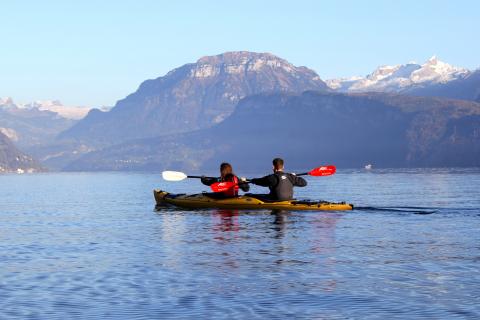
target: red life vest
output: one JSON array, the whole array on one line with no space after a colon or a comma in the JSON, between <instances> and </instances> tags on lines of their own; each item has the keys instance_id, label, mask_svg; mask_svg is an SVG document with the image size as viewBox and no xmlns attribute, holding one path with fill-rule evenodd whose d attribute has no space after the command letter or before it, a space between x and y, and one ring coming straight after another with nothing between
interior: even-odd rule
<instances>
[{"instance_id":1,"label":"red life vest","mask_svg":"<svg viewBox=\"0 0 480 320\"><path fill-rule=\"evenodd\" d=\"M229 197L234 197L238 196L238 192L239 188L238 183L238 178L235 176L234 175L232 183L233 181L235 184L236 185L227 190L222 192L224 194Z\"/></svg>"}]
</instances>

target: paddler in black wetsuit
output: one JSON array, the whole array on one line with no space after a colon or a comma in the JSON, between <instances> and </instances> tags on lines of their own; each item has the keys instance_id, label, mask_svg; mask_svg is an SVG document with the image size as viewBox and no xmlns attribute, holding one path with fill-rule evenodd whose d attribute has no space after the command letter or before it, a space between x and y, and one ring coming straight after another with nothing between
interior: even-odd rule
<instances>
[{"instance_id":1,"label":"paddler in black wetsuit","mask_svg":"<svg viewBox=\"0 0 480 320\"><path fill-rule=\"evenodd\" d=\"M284 163L283 159L279 158L275 158L273 161L273 174L266 176L262 178L258 178L250 180L251 183L261 186L265 187L269 187L271 193L267 195L259 195L254 197L262 198L266 196L266 200L275 201L282 201L289 200L293 199L293 186L302 187L307 186L307 181L300 177L298 177L294 174L284 172Z\"/></svg>"},{"instance_id":2,"label":"paddler in black wetsuit","mask_svg":"<svg viewBox=\"0 0 480 320\"><path fill-rule=\"evenodd\" d=\"M214 193L214 197L226 198L230 197L234 197L238 196L238 192L239 188L245 192L249 192L249 187L248 183L245 183L243 179L238 178L233 172L232 166L228 163L222 163L220 166L220 178L204 177L201 178L201 182L205 185L209 186L213 184L219 182L233 182L236 184L235 187L223 192Z\"/></svg>"}]
</instances>

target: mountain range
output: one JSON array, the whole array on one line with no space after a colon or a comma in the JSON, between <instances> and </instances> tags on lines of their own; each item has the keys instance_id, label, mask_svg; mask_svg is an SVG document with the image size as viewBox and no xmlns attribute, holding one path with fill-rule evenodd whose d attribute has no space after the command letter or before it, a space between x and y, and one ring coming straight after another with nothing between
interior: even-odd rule
<instances>
[{"instance_id":1,"label":"mountain range","mask_svg":"<svg viewBox=\"0 0 480 320\"><path fill-rule=\"evenodd\" d=\"M414 62L406 64L380 66L370 74L364 77L360 77L356 76L348 78L332 79L326 81L329 87L340 92L384 92L407 93L411 90L423 88L427 87L431 85L444 84L454 80L463 79L472 73L470 71L460 67L456 67L441 61L435 56L433 56L423 64L418 64Z\"/></svg>"},{"instance_id":2,"label":"mountain range","mask_svg":"<svg viewBox=\"0 0 480 320\"><path fill-rule=\"evenodd\" d=\"M59 101L37 101L26 104L19 104L14 102L12 98L0 98L0 131L6 135L14 142L23 148L28 148L49 143L61 132L71 127L77 121L85 116L91 108L85 107L73 107L65 106Z\"/></svg>"},{"instance_id":3,"label":"mountain range","mask_svg":"<svg viewBox=\"0 0 480 320\"><path fill-rule=\"evenodd\" d=\"M51 168L69 170L147 170L171 167L198 169L216 167L219 161L237 159L246 169L257 169L260 162L279 154L297 166L327 160L340 166L357 167L369 163L379 166L467 166L478 165L479 132L478 115L480 96L480 72L452 66L433 57L423 64L410 63L402 65L382 66L367 76L323 81L315 72L305 67L299 67L271 54L240 51L205 57L172 70L164 76L143 82L136 91L119 101L109 111L93 109L81 120L69 118L59 102L37 103L15 106L11 100L0 103L0 130L22 148Z\"/></svg>"},{"instance_id":4,"label":"mountain range","mask_svg":"<svg viewBox=\"0 0 480 320\"><path fill-rule=\"evenodd\" d=\"M6 109L13 108L23 109L28 110L49 111L56 114L59 117L75 120L79 120L85 117L86 115L92 108L88 107L76 106L67 106L63 105L61 101L57 100L39 100L23 104L15 103L11 97L7 97L5 98L0 98L0 108Z\"/></svg>"},{"instance_id":5,"label":"mountain range","mask_svg":"<svg viewBox=\"0 0 480 320\"><path fill-rule=\"evenodd\" d=\"M480 102L480 69L473 72L470 72L463 77L444 83L434 83L428 86L421 88L413 88L407 93L411 95L444 97L463 100L468 100Z\"/></svg>"},{"instance_id":6,"label":"mountain range","mask_svg":"<svg viewBox=\"0 0 480 320\"><path fill-rule=\"evenodd\" d=\"M157 170L172 169L195 170L214 169L221 161L233 161L238 168L245 170L256 170L260 167L268 168L272 157L283 156L292 168L307 168L314 163L333 163L341 167L361 167L370 162L380 167L476 166L480 165L480 104L474 102L426 97L414 97L394 94L376 93L343 94L308 91L301 94L275 93L254 95L241 100L233 114L223 122L211 128L180 134L175 134L147 139L135 140L90 153L69 165L67 170Z\"/></svg>"},{"instance_id":7,"label":"mountain range","mask_svg":"<svg viewBox=\"0 0 480 320\"><path fill-rule=\"evenodd\" d=\"M211 127L229 117L238 102L246 96L263 92L301 92L307 90L315 90L326 91L328 87L315 72L305 67L297 67L282 59L267 53L239 52L228 52L220 55L200 58L197 62L184 65L169 72L165 76L143 82L136 92L119 101L109 112L91 111L86 118L61 134L60 138L77 140L97 146L103 146L128 140L189 131Z\"/></svg>"}]
</instances>

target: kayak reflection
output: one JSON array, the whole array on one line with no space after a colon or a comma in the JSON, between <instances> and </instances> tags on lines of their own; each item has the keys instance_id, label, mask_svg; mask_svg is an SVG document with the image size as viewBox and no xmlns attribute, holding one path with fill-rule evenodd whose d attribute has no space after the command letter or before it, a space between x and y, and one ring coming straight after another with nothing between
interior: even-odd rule
<instances>
[{"instance_id":1,"label":"kayak reflection","mask_svg":"<svg viewBox=\"0 0 480 320\"><path fill-rule=\"evenodd\" d=\"M290 211L282 210L272 210L271 215L274 217L272 230L276 231L275 239L276 238L283 238L285 234L286 228L287 218L290 213Z\"/></svg>"},{"instance_id":2,"label":"kayak reflection","mask_svg":"<svg viewBox=\"0 0 480 320\"><path fill-rule=\"evenodd\" d=\"M238 233L242 229L240 221L241 211L244 215L248 214L247 212L238 210L220 209L213 209L212 212L212 216L214 220L213 229L216 233L215 239L220 240L227 241L232 239L232 236L227 236L223 234L219 234L217 233L230 232ZM272 224L273 224L272 230L276 231L275 238L280 238L284 236L285 228L286 230L287 217L290 213L290 211L282 210L273 210L269 213L273 216Z\"/></svg>"},{"instance_id":3,"label":"kayak reflection","mask_svg":"<svg viewBox=\"0 0 480 320\"><path fill-rule=\"evenodd\" d=\"M217 209L213 211L213 216L215 220L214 229L216 231L228 232L229 231L237 232L240 230L238 218L239 210Z\"/></svg>"}]
</instances>

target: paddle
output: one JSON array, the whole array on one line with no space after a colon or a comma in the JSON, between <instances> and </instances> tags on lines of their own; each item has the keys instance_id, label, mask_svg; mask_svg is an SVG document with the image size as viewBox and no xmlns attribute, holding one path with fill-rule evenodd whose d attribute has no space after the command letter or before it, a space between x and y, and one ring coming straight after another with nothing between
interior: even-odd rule
<instances>
[{"instance_id":1,"label":"paddle","mask_svg":"<svg viewBox=\"0 0 480 320\"><path fill-rule=\"evenodd\" d=\"M296 176L303 176L307 175L314 176L326 176L333 175L336 171L336 167L332 165L327 165L329 166L322 166L315 168L308 172L296 174ZM223 192L235 187L236 183L232 182L216 182L218 183L214 183L210 186L213 192ZM245 183L250 183L250 179L241 182Z\"/></svg>"},{"instance_id":2,"label":"paddle","mask_svg":"<svg viewBox=\"0 0 480 320\"><path fill-rule=\"evenodd\" d=\"M172 171L163 171L162 174L163 179L169 181L181 181L187 178L197 178L199 179L203 177L201 176L196 176L186 175L186 174L182 172Z\"/></svg>"}]
</instances>

